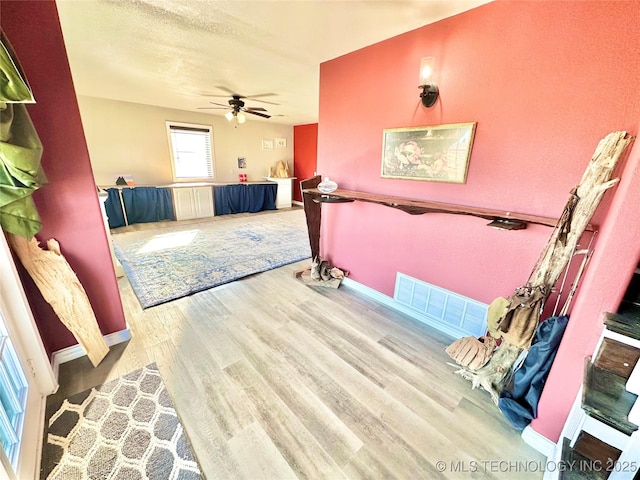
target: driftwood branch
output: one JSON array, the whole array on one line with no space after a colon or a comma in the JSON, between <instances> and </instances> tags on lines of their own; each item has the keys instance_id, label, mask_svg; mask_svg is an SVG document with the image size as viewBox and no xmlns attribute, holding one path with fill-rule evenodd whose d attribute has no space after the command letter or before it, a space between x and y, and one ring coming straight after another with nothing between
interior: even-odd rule
<instances>
[{"instance_id":1,"label":"driftwood branch","mask_svg":"<svg viewBox=\"0 0 640 480\"><path fill-rule=\"evenodd\" d=\"M574 190L577 200L569 212L568 208L572 202L571 198L568 203L558 225L552 234L528 280L529 285L547 285L550 289L554 285L571 258L571 254L589 222L607 189L616 184L618 179L610 180L614 169L619 159L633 138L625 132L613 132L600 141L587 167L579 184ZM561 235L563 231L567 231L566 236ZM566 218L566 214L571 218Z\"/></svg>"},{"instance_id":2,"label":"driftwood branch","mask_svg":"<svg viewBox=\"0 0 640 480\"><path fill-rule=\"evenodd\" d=\"M108 348L100 331L98 324L84 288L60 251L60 245L54 238L47 241L48 250L41 249L35 236L29 241L23 237L7 233L9 243L40 291L43 297L52 307L54 311L62 322L73 334L76 339L86 352L92 364L96 366L101 362L108 352Z\"/></svg>"},{"instance_id":3,"label":"driftwood branch","mask_svg":"<svg viewBox=\"0 0 640 480\"><path fill-rule=\"evenodd\" d=\"M624 151L633 140L625 131L611 133L600 141L578 185L572 192L561 217L550 238L543 250L525 286L531 289L539 289L548 295L572 257L572 253L600 202L606 190L616 184L619 179L611 179L613 171ZM496 404L500 393L511 379L516 361L524 349L528 349L539 320L539 315L528 320L536 324L521 327L522 331L531 332L530 338L519 338L517 343L505 338L488 363L474 372L466 368L459 369L456 373L471 381L473 389L480 386L489 392Z\"/></svg>"},{"instance_id":4,"label":"driftwood branch","mask_svg":"<svg viewBox=\"0 0 640 480\"><path fill-rule=\"evenodd\" d=\"M504 342L495 352L487 365L478 370L474 371L464 368L460 369L455 372L464 378L471 381L473 389L481 387L491 394L493 401L497 404L500 393L509 381L511 376L510 373L516 361L520 355L523 349L508 343Z\"/></svg>"}]
</instances>

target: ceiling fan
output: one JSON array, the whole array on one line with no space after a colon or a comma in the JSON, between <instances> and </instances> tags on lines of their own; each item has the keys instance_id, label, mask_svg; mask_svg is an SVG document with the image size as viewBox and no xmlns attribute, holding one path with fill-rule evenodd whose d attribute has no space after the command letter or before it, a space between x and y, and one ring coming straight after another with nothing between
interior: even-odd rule
<instances>
[{"instance_id":1,"label":"ceiling fan","mask_svg":"<svg viewBox=\"0 0 640 480\"><path fill-rule=\"evenodd\" d=\"M246 113L266 118L272 117L266 113L266 109L262 107L246 107L243 99L251 99L255 101L276 105L278 104L257 99L257 97L267 96L275 94L265 94L249 96L244 96L233 92L225 87L217 87L230 92L231 97L228 101L228 106L214 102L208 102L217 106L213 107L199 107L199 109L227 109L231 110L224 115L228 121L233 121L235 118L236 124L243 123L247 120L244 113ZM223 96L221 95L210 95L213 96Z\"/></svg>"}]
</instances>

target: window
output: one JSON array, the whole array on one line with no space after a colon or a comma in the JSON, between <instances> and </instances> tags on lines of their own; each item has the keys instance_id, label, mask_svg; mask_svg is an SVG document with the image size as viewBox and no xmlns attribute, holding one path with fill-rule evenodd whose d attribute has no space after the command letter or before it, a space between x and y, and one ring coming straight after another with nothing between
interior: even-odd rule
<instances>
[{"instance_id":1,"label":"window","mask_svg":"<svg viewBox=\"0 0 640 480\"><path fill-rule=\"evenodd\" d=\"M26 407L28 385L16 353L10 340L0 311L0 446L14 470L17 466Z\"/></svg>"},{"instance_id":2,"label":"window","mask_svg":"<svg viewBox=\"0 0 640 480\"><path fill-rule=\"evenodd\" d=\"M167 122L167 126L170 148L174 181L214 179L212 139L212 127L205 125L200 125L171 122Z\"/></svg>"}]
</instances>

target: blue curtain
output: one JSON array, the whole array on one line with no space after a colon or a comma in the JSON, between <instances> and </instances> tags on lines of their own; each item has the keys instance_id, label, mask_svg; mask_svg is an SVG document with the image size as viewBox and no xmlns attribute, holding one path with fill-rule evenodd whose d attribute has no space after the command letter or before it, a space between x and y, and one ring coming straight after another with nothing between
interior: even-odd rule
<instances>
[{"instance_id":1,"label":"blue curtain","mask_svg":"<svg viewBox=\"0 0 640 480\"><path fill-rule=\"evenodd\" d=\"M128 221L129 224L154 222L164 220L174 220L173 208L170 190L167 188L143 187L137 187L133 188L122 188L122 194Z\"/></svg>"},{"instance_id":2,"label":"blue curtain","mask_svg":"<svg viewBox=\"0 0 640 480\"><path fill-rule=\"evenodd\" d=\"M214 187L214 196L215 214L218 215L247 212L254 213L264 210L276 210L275 202L277 191L277 183L271 184L239 184Z\"/></svg>"},{"instance_id":3,"label":"blue curtain","mask_svg":"<svg viewBox=\"0 0 640 480\"><path fill-rule=\"evenodd\" d=\"M154 222L165 220L175 220L171 193L169 188L142 187L135 187L133 188L122 188L122 194L123 202L125 207L127 218L129 224ZM107 189L108 198L105 203L105 207L109 222L109 227L114 228L125 225L124 215L121 206L118 190L117 188Z\"/></svg>"},{"instance_id":4,"label":"blue curtain","mask_svg":"<svg viewBox=\"0 0 640 480\"><path fill-rule=\"evenodd\" d=\"M107 189L108 198L105 202L105 208L108 219L109 228L117 228L125 225L124 216L120 202L119 191L116 187Z\"/></svg>"}]
</instances>

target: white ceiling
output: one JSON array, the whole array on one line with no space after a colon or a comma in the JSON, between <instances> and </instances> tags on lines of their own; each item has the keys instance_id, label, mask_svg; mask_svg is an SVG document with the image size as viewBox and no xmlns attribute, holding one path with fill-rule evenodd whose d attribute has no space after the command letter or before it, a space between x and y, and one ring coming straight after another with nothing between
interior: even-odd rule
<instances>
[{"instance_id":1,"label":"white ceiling","mask_svg":"<svg viewBox=\"0 0 640 480\"><path fill-rule=\"evenodd\" d=\"M260 1L224 0L57 0L59 14L77 94L186 110L224 115L225 110L197 110L212 101L227 104L229 94L220 86L245 96L273 94L246 101L247 107L265 107L273 117L266 121L295 125L318 122L319 72L320 63L488 2L488 0L372 0L366 1L320 0ZM261 103L256 100L265 100L279 105ZM263 120L249 114L249 120Z\"/></svg>"}]
</instances>

